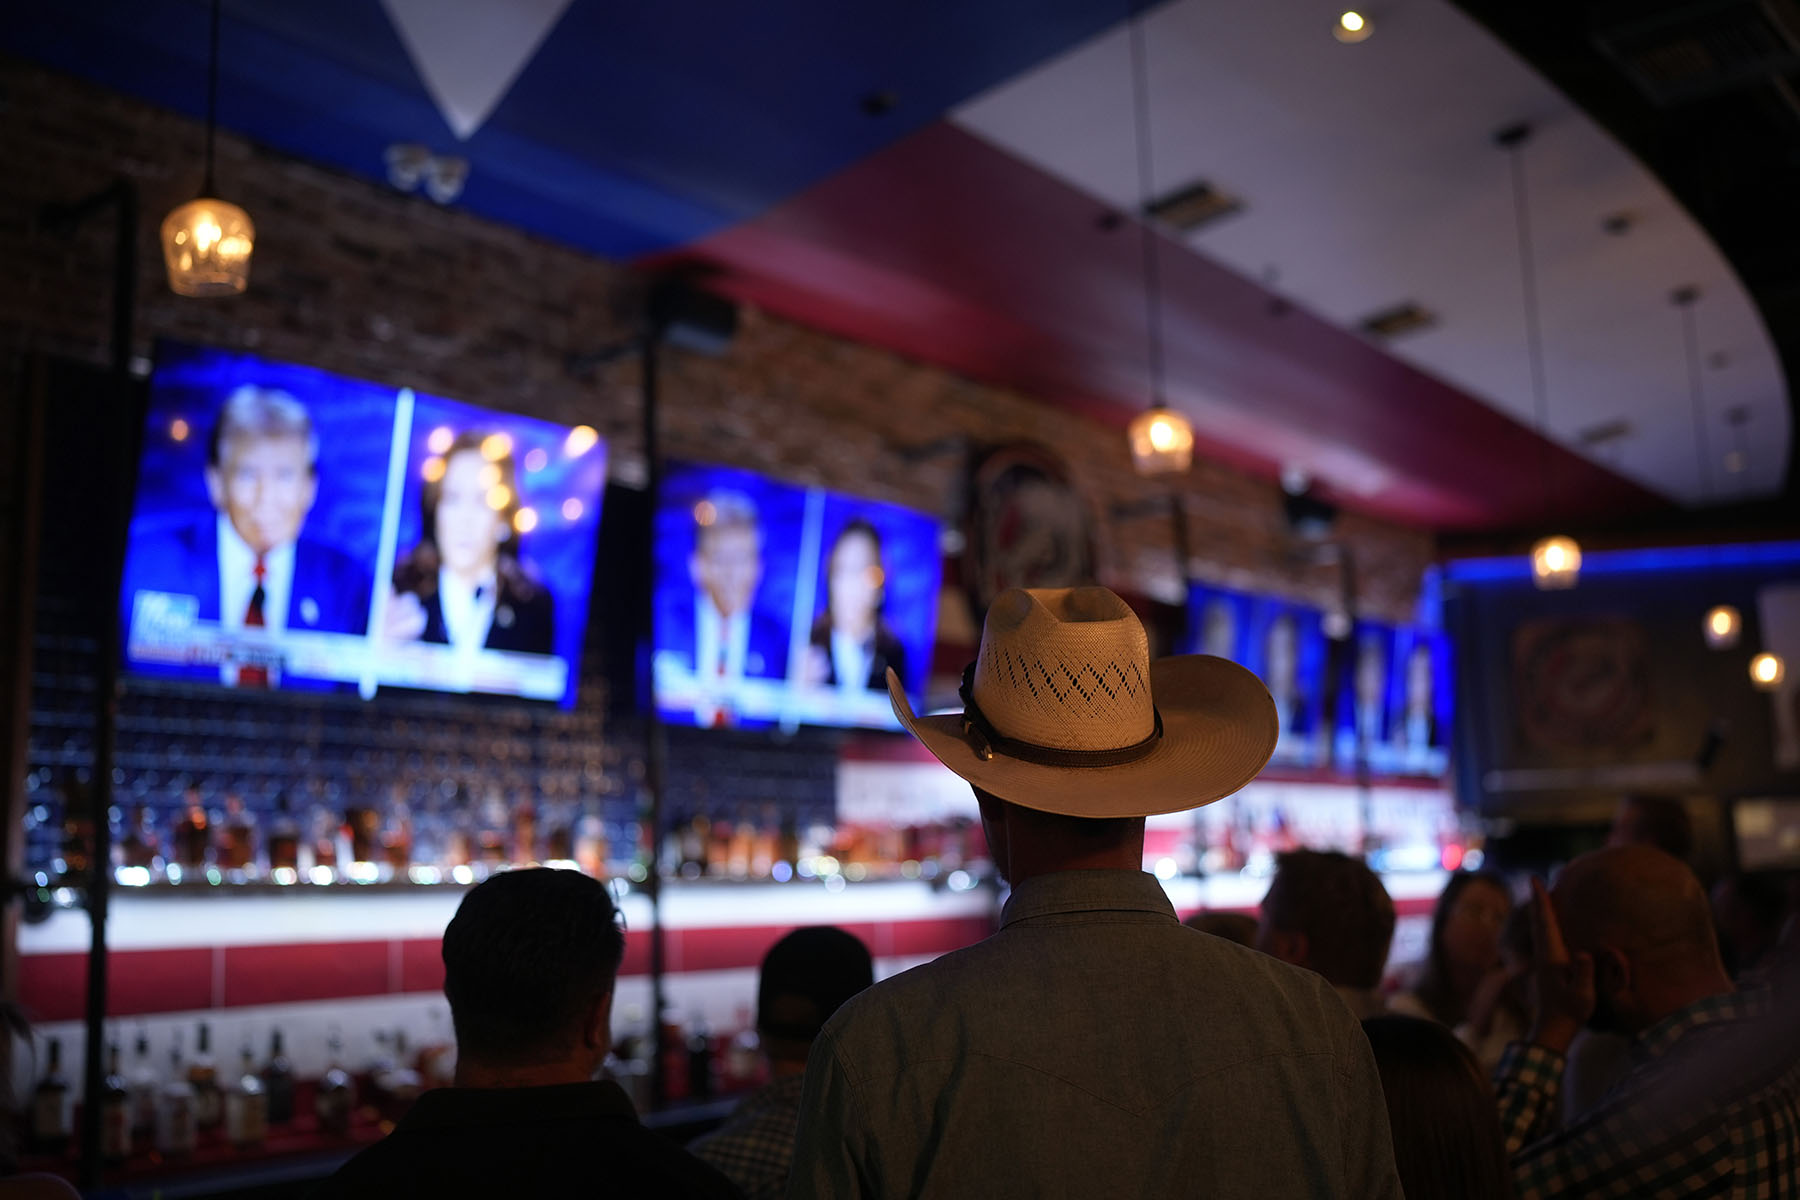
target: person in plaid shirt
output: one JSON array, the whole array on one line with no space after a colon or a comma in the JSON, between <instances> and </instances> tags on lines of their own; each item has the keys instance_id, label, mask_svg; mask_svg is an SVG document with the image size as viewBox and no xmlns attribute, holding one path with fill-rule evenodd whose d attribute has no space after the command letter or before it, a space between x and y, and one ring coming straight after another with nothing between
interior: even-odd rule
<instances>
[{"instance_id":1,"label":"person in plaid shirt","mask_svg":"<svg viewBox=\"0 0 1800 1200\"><path fill-rule=\"evenodd\" d=\"M873 983L873 964L869 950L857 936L831 925L796 929L779 940L766 954L760 967L757 1028L770 1069L771 1082L743 1101L721 1127L691 1143L688 1150L726 1175L743 1190L747 1200L771 1200L784 1194L791 1166L806 1065L811 1046L823 1025L844 1002Z\"/></svg>"},{"instance_id":2,"label":"person in plaid shirt","mask_svg":"<svg viewBox=\"0 0 1800 1200\"><path fill-rule=\"evenodd\" d=\"M1790 977L1779 974L1736 990L1721 962L1705 893L1687 866L1659 849L1622 845L1574 859L1548 894L1535 880L1533 911L1535 998L1530 1039L1510 1046L1495 1073L1501 1120L1521 1200L1537 1197L1800 1197L1800 1021L1795 1021ZM1627 1072L1593 1109L1559 1129L1558 1104L1567 1047L1582 1025L1633 1037Z\"/></svg>"}]
</instances>

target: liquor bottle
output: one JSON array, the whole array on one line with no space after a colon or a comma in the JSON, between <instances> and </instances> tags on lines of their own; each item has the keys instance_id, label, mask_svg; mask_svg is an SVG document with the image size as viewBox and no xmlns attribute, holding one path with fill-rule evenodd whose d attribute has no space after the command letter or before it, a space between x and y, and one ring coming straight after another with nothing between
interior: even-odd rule
<instances>
[{"instance_id":1,"label":"liquor bottle","mask_svg":"<svg viewBox=\"0 0 1800 1200\"><path fill-rule=\"evenodd\" d=\"M148 871L153 878L164 869L162 850L147 805L140 805L135 808L132 821L127 825L115 846L114 855L115 868Z\"/></svg>"},{"instance_id":2,"label":"liquor bottle","mask_svg":"<svg viewBox=\"0 0 1800 1200\"><path fill-rule=\"evenodd\" d=\"M539 861L537 838L537 817L534 807L528 798L521 796L516 800L512 816L512 850L511 861L517 865Z\"/></svg>"},{"instance_id":3,"label":"liquor bottle","mask_svg":"<svg viewBox=\"0 0 1800 1200\"><path fill-rule=\"evenodd\" d=\"M240 796L230 793L226 798L222 820L218 824L218 838L215 850L215 861L229 883L242 883L254 875L256 860L256 828L254 818L246 809Z\"/></svg>"},{"instance_id":4,"label":"liquor bottle","mask_svg":"<svg viewBox=\"0 0 1800 1200\"><path fill-rule=\"evenodd\" d=\"M174 851L172 865L178 868L183 878L196 878L202 874L207 864L210 841L209 821L198 789L190 788L185 792L182 809L174 829Z\"/></svg>"},{"instance_id":5,"label":"liquor bottle","mask_svg":"<svg viewBox=\"0 0 1800 1200\"><path fill-rule=\"evenodd\" d=\"M59 882L63 886L84 888L87 884L95 832L90 790L86 781L73 768L65 771L61 789L62 813L60 846L58 856L64 863Z\"/></svg>"},{"instance_id":6,"label":"liquor bottle","mask_svg":"<svg viewBox=\"0 0 1800 1200\"><path fill-rule=\"evenodd\" d=\"M382 877L403 880L408 877L408 870L412 862L412 817L403 792L396 786L383 814L380 836L382 860Z\"/></svg>"},{"instance_id":7,"label":"liquor bottle","mask_svg":"<svg viewBox=\"0 0 1800 1200\"><path fill-rule=\"evenodd\" d=\"M543 858L547 862L567 863L574 860L574 820L567 802L551 802L544 806Z\"/></svg>"},{"instance_id":8,"label":"liquor bottle","mask_svg":"<svg viewBox=\"0 0 1800 1200\"><path fill-rule=\"evenodd\" d=\"M737 1030L729 1041L721 1080L728 1092L747 1090L760 1084L765 1065L759 1038L749 1005L740 1005L737 1010Z\"/></svg>"},{"instance_id":9,"label":"liquor bottle","mask_svg":"<svg viewBox=\"0 0 1800 1200\"><path fill-rule=\"evenodd\" d=\"M268 1104L267 1118L270 1125L284 1125L293 1118L295 1081L292 1065L284 1052L283 1033L278 1028L272 1032L270 1056L262 1071L262 1080Z\"/></svg>"},{"instance_id":10,"label":"liquor bottle","mask_svg":"<svg viewBox=\"0 0 1800 1200\"><path fill-rule=\"evenodd\" d=\"M740 880L750 878L756 833L755 828L745 812L740 810L730 832L726 865L726 872L730 878Z\"/></svg>"},{"instance_id":11,"label":"liquor bottle","mask_svg":"<svg viewBox=\"0 0 1800 1200\"><path fill-rule=\"evenodd\" d=\"M346 808L344 823L349 832L350 845L349 856L352 864L368 864L372 866L378 859L380 847L380 814L374 807L366 805L356 805Z\"/></svg>"},{"instance_id":12,"label":"liquor bottle","mask_svg":"<svg viewBox=\"0 0 1800 1200\"><path fill-rule=\"evenodd\" d=\"M218 1126L223 1117L222 1097L215 1064L210 1051L210 1031L208 1025L203 1022L199 1024L195 1054L188 1066L187 1079L192 1088L194 1124L200 1131Z\"/></svg>"},{"instance_id":13,"label":"liquor bottle","mask_svg":"<svg viewBox=\"0 0 1800 1200\"><path fill-rule=\"evenodd\" d=\"M340 822L336 820L330 809L321 804L311 810L309 834L313 863L309 878L314 884L328 884L341 878L341 862L338 850L338 837Z\"/></svg>"},{"instance_id":14,"label":"liquor bottle","mask_svg":"<svg viewBox=\"0 0 1800 1200\"><path fill-rule=\"evenodd\" d=\"M375 1090L398 1112L409 1106L417 1097L423 1086L419 1073L410 1063L407 1049L407 1037L404 1029L397 1029L393 1036L393 1057L384 1070L377 1071L374 1078Z\"/></svg>"},{"instance_id":15,"label":"liquor bottle","mask_svg":"<svg viewBox=\"0 0 1800 1200\"><path fill-rule=\"evenodd\" d=\"M61 1039L49 1038L47 1044L47 1070L37 1084L32 1098L30 1128L30 1142L36 1153L59 1155L68 1148L71 1137L70 1085L61 1072Z\"/></svg>"},{"instance_id":16,"label":"liquor bottle","mask_svg":"<svg viewBox=\"0 0 1800 1200\"><path fill-rule=\"evenodd\" d=\"M134 1133L146 1142L155 1132L157 1100L162 1080L153 1065L147 1033L140 1028L135 1040L133 1064L129 1084L132 1095L132 1121Z\"/></svg>"},{"instance_id":17,"label":"liquor bottle","mask_svg":"<svg viewBox=\"0 0 1800 1200\"><path fill-rule=\"evenodd\" d=\"M277 797L276 814L267 839L268 864L272 880L278 884L293 884L299 880L299 828L290 813L288 795L284 792Z\"/></svg>"},{"instance_id":18,"label":"liquor bottle","mask_svg":"<svg viewBox=\"0 0 1800 1200\"><path fill-rule=\"evenodd\" d=\"M129 1156L132 1148L133 1117L131 1092L120 1072L119 1048L116 1042L108 1046L108 1070L103 1082L101 1097L101 1141L102 1157L107 1163L116 1165L125 1161Z\"/></svg>"},{"instance_id":19,"label":"liquor bottle","mask_svg":"<svg viewBox=\"0 0 1800 1200\"><path fill-rule=\"evenodd\" d=\"M247 1043L241 1048L239 1077L224 1097L226 1131L228 1140L240 1150L259 1146L266 1140L268 1125L268 1096L255 1069L252 1048Z\"/></svg>"},{"instance_id":20,"label":"liquor bottle","mask_svg":"<svg viewBox=\"0 0 1800 1200\"><path fill-rule=\"evenodd\" d=\"M197 1140L196 1095L184 1069L179 1045L171 1048L171 1067L169 1075L162 1087L158 1100L155 1135L155 1149L165 1156L178 1156L193 1152Z\"/></svg>"},{"instance_id":21,"label":"liquor bottle","mask_svg":"<svg viewBox=\"0 0 1800 1200\"><path fill-rule=\"evenodd\" d=\"M446 1030L443 1010L435 1007L429 1011L428 1033L418 1052L415 1066L423 1088L429 1088L449 1086L453 1083L456 1057L454 1040Z\"/></svg>"},{"instance_id":22,"label":"liquor bottle","mask_svg":"<svg viewBox=\"0 0 1800 1200\"><path fill-rule=\"evenodd\" d=\"M607 866L609 851L605 828L595 804L588 802L578 822L574 848L574 857L579 869L593 878L604 879L608 876Z\"/></svg>"},{"instance_id":23,"label":"liquor bottle","mask_svg":"<svg viewBox=\"0 0 1800 1200\"><path fill-rule=\"evenodd\" d=\"M697 1100L710 1099L714 1093L714 1057L710 1035L702 1015L697 1013L692 1017L687 1041L688 1097Z\"/></svg>"},{"instance_id":24,"label":"liquor bottle","mask_svg":"<svg viewBox=\"0 0 1800 1200\"><path fill-rule=\"evenodd\" d=\"M356 1091L353 1079L342 1065L342 1043L338 1032L333 1028L328 1039L328 1067L318 1083L314 1098L315 1112L321 1132L341 1136L348 1131L356 1101Z\"/></svg>"}]
</instances>

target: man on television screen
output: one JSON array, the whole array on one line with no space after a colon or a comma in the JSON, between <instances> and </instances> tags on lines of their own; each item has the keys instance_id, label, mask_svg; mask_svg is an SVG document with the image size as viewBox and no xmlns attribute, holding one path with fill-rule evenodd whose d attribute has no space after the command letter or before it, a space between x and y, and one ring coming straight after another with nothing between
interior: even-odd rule
<instances>
[{"instance_id":1,"label":"man on television screen","mask_svg":"<svg viewBox=\"0 0 1800 1200\"><path fill-rule=\"evenodd\" d=\"M132 549L127 604L146 591L193 597L196 620L216 622L227 634L260 629L275 634L304 631L361 635L366 632L370 597L369 576L349 554L303 536L303 527L316 499L318 439L307 409L287 392L245 385L230 393L210 437L205 481L214 516ZM221 664L223 682L242 687L267 687L281 683L279 665L245 660Z\"/></svg>"},{"instance_id":2,"label":"man on television screen","mask_svg":"<svg viewBox=\"0 0 1800 1200\"><path fill-rule=\"evenodd\" d=\"M747 678L782 680L787 674L787 638L782 626L755 609L754 601L763 573L763 534L758 510L749 496L737 491L714 490L694 506L694 548L688 564L694 591L694 622L689 645L681 645L689 635L679 627L670 631L676 649L691 653L694 673L703 695L694 708L698 724L721 726L737 723L731 694L736 683Z\"/></svg>"}]
</instances>

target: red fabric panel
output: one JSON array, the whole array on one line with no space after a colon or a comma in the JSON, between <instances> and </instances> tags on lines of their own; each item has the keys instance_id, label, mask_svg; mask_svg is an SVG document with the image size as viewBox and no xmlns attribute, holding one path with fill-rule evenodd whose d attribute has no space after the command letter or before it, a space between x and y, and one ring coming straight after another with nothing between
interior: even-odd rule
<instances>
[{"instance_id":1,"label":"red fabric panel","mask_svg":"<svg viewBox=\"0 0 1800 1200\"><path fill-rule=\"evenodd\" d=\"M115 952L108 957L108 1013L114 1017L205 1009L213 1006L213 950L204 946ZM38 1022L82 1019L85 1012L87 955L83 951L22 956L20 960L20 1000L31 1020Z\"/></svg>"},{"instance_id":2,"label":"red fabric panel","mask_svg":"<svg viewBox=\"0 0 1800 1200\"><path fill-rule=\"evenodd\" d=\"M985 917L969 917L947 918L895 923L892 927L893 945L890 955L897 957L909 957L944 953L973 944L990 935L995 929L995 922Z\"/></svg>"},{"instance_id":3,"label":"red fabric panel","mask_svg":"<svg viewBox=\"0 0 1800 1200\"><path fill-rule=\"evenodd\" d=\"M28 1018L35 1022L81 1019L85 1011L86 954L82 952L22 956L20 960L19 1000Z\"/></svg>"},{"instance_id":4,"label":"red fabric panel","mask_svg":"<svg viewBox=\"0 0 1800 1200\"><path fill-rule=\"evenodd\" d=\"M440 939L407 939L400 944L400 971L399 990L408 993L441 991L444 979Z\"/></svg>"},{"instance_id":5,"label":"red fabric panel","mask_svg":"<svg viewBox=\"0 0 1800 1200\"><path fill-rule=\"evenodd\" d=\"M389 941L232 947L225 948L224 1007L284 1003L390 993Z\"/></svg>"}]
</instances>

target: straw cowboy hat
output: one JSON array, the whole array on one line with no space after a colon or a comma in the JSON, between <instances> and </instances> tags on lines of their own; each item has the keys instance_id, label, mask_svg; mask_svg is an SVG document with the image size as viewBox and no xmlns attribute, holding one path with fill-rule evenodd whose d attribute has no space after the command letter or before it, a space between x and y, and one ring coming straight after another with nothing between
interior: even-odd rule
<instances>
[{"instance_id":1,"label":"straw cowboy hat","mask_svg":"<svg viewBox=\"0 0 1800 1200\"><path fill-rule=\"evenodd\" d=\"M1146 632L1126 603L1104 587L1041 590L1008 589L995 599L987 615L978 657L964 674L962 715L915 716L896 674L888 671L889 696L902 725L951 770L981 790L1024 807L1085 818L1135 817L1199 807L1239 791L1264 768L1277 742L1278 716L1268 691L1253 672L1222 658L1189 654L1150 661Z\"/></svg>"}]
</instances>

